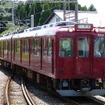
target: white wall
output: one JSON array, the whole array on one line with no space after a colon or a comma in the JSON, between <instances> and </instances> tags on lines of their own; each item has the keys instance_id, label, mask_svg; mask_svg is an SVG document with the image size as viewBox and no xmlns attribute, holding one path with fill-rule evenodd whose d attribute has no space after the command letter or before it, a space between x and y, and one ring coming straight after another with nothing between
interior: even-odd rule
<instances>
[{"instance_id":1,"label":"white wall","mask_svg":"<svg viewBox=\"0 0 105 105\"><path fill-rule=\"evenodd\" d=\"M51 23L52 23L62 21L57 15L53 15L55 16L48 22ZM57 21L57 20L58 20L59 21Z\"/></svg>"}]
</instances>

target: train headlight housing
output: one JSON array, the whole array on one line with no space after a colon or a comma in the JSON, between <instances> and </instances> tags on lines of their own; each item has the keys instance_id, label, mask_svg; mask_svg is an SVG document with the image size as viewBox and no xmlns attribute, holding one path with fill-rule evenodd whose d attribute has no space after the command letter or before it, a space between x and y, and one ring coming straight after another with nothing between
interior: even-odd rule
<instances>
[{"instance_id":1,"label":"train headlight housing","mask_svg":"<svg viewBox=\"0 0 105 105\"><path fill-rule=\"evenodd\" d=\"M94 30L97 32L99 32L99 29L97 28Z\"/></svg>"},{"instance_id":2,"label":"train headlight housing","mask_svg":"<svg viewBox=\"0 0 105 105\"><path fill-rule=\"evenodd\" d=\"M69 32L73 32L73 29L71 28L69 28Z\"/></svg>"}]
</instances>

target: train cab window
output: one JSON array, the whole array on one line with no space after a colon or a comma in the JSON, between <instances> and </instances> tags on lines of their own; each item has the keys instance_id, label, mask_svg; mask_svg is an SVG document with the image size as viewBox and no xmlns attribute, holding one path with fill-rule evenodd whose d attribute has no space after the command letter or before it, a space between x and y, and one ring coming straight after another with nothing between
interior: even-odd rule
<instances>
[{"instance_id":1,"label":"train cab window","mask_svg":"<svg viewBox=\"0 0 105 105\"><path fill-rule=\"evenodd\" d=\"M97 57L105 57L105 38L95 38L94 41L94 56Z\"/></svg>"},{"instance_id":2,"label":"train cab window","mask_svg":"<svg viewBox=\"0 0 105 105\"><path fill-rule=\"evenodd\" d=\"M88 57L89 53L89 39L87 38L79 38L78 41L78 56L81 57Z\"/></svg>"},{"instance_id":3,"label":"train cab window","mask_svg":"<svg viewBox=\"0 0 105 105\"><path fill-rule=\"evenodd\" d=\"M59 45L59 56L62 57L68 57L73 56L73 39L71 38L60 38Z\"/></svg>"}]
</instances>

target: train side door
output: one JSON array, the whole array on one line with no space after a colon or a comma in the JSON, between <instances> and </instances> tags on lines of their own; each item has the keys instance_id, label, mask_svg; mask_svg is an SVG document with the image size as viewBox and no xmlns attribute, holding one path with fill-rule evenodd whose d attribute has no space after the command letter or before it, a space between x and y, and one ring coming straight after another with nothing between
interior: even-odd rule
<instances>
[{"instance_id":1,"label":"train side door","mask_svg":"<svg viewBox=\"0 0 105 105\"><path fill-rule=\"evenodd\" d=\"M105 78L105 37L99 36L101 37L97 36L99 37L95 37L94 40L94 48L93 55L94 53L93 60L93 73L96 78L103 77ZM101 34L101 35L105 36L102 34Z\"/></svg>"},{"instance_id":2,"label":"train side door","mask_svg":"<svg viewBox=\"0 0 105 105\"><path fill-rule=\"evenodd\" d=\"M85 77L87 76L85 75L89 76L91 73L91 62L92 64L91 59L91 45L90 47L91 43L91 38L88 36L83 37L85 36L76 36L76 54L75 59L76 63L75 61L76 65L75 67L76 69L75 74L82 77L82 76Z\"/></svg>"},{"instance_id":3,"label":"train side door","mask_svg":"<svg viewBox=\"0 0 105 105\"><path fill-rule=\"evenodd\" d=\"M69 35L68 36L57 38L60 40L57 41L59 46L58 47L57 49L59 49L58 58L58 63L57 61L58 65L57 63L58 71L57 76L61 78L73 78L74 74L75 65L74 62L75 62L74 55L74 39L72 37L68 37Z\"/></svg>"}]
</instances>

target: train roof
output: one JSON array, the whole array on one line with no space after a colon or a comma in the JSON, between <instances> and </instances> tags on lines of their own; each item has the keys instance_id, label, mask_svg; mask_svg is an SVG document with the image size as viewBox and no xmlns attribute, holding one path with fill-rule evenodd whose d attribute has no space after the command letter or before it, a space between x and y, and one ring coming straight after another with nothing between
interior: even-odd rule
<instances>
[{"instance_id":1,"label":"train roof","mask_svg":"<svg viewBox=\"0 0 105 105\"><path fill-rule=\"evenodd\" d=\"M78 23L72 22L67 22L63 21L61 22L53 23L44 25L31 28L25 29L25 30L20 32L14 33L7 35L2 36L4 37L0 37L0 40L10 39L11 37L15 39L19 38L34 37L48 35L48 36L55 35L56 35L56 32L61 31L69 31L70 27L73 28L74 24L76 29L76 26L79 25L80 26L82 24L77 24ZM105 34L105 28L100 27L98 30L100 32L102 32L102 30ZM88 26L89 25L93 27L93 25L91 24L83 24L86 26L87 25ZM93 28L90 29L93 30Z\"/></svg>"},{"instance_id":2,"label":"train roof","mask_svg":"<svg viewBox=\"0 0 105 105\"><path fill-rule=\"evenodd\" d=\"M76 22L68 21L62 21L60 22L59 22L47 24L40 26L35 27L26 29L23 31L16 32L11 34L4 35L3 37L0 37L0 40L10 39L11 37L14 38L19 38L32 37L36 37L38 34L38 36L51 35L55 35L55 34L59 28L59 27L64 26L73 26L77 23Z\"/></svg>"},{"instance_id":3,"label":"train roof","mask_svg":"<svg viewBox=\"0 0 105 105\"><path fill-rule=\"evenodd\" d=\"M32 37L42 36L47 35L55 35L55 34L57 31L58 27L54 28L49 28L43 29L32 31L27 31L22 33L16 34L12 37L14 38L19 38Z\"/></svg>"},{"instance_id":4,"label":"train roof","mask_svg":"<svg viewBox=\"0 0 105 105\"><path fill-rule=\"evenodd\" d=\"M0 37L0 40L6 40L11 39L14 34L7 34L5 35Z\"/></svg>"}]
</instances>

